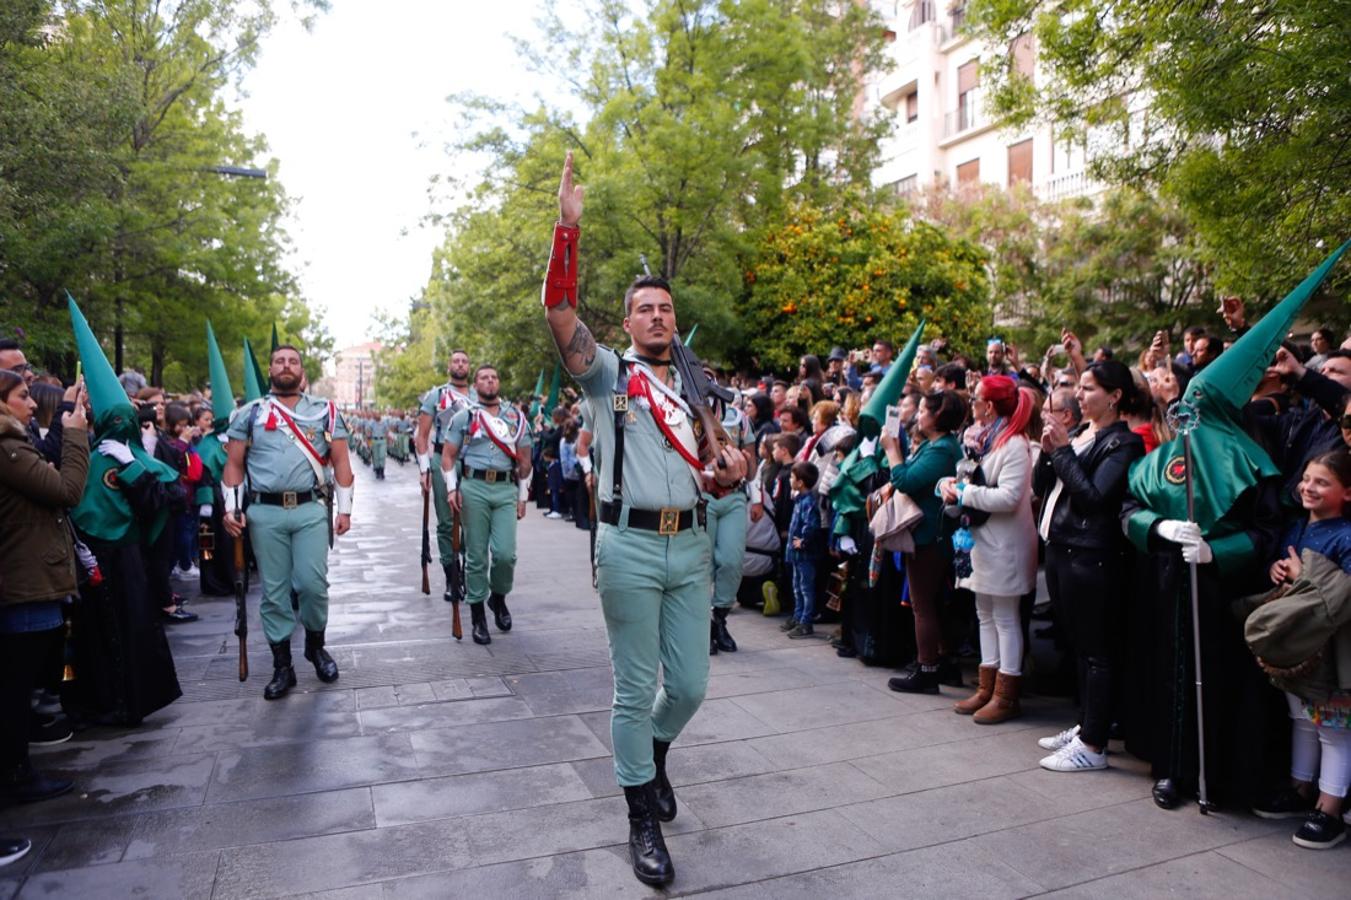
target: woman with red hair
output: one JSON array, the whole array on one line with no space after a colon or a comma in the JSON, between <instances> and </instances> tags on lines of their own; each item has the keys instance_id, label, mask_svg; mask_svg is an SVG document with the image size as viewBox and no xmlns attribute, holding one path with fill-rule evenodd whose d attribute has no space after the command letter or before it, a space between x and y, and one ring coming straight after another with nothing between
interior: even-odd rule
<instances>
[{"instance_id":1,"label":"woman with red hair","mask_svg":"<svg viewBox=\"0 0 1351 900\"><path fill-rule=\"evenodd\" d=\"M948 479L939 484L945 502L959 505L970 532L969 572L959 559L957 585L976 594L981 654L978 692L954 706L954 712L971 715L978 724L995 724L1020 715L1020 680L1024 644L1020 618L1020 598L1035 586L1037 562L1037 539L1031 507L1032 464L1029 431L1037 425L1034 420L1038 404L1034 393L1005 375L982 377L973 394L973 411L977 421L990 421L976 439L980 468L965 480ZM988 513L988 519L977 525L972 511ZM963 542L959 531L954 547Z\"/></svg>"}]
</instances>

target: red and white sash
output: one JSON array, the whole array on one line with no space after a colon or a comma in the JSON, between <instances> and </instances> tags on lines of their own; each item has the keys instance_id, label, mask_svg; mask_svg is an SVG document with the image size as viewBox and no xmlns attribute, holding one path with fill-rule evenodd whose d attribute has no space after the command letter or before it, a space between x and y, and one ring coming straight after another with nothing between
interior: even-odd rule
<instances>
[{"instance_id":1,"label":"red and white sash","mask_svg":"<svg viewBox=\"0 0 1351 900\"><path fill-rule=\"evenodd\" d=\"M510 438L509 443L504 440L507 436L507 424L501 417L491 416L482 406L475 408L468 434L472 439L478 431L483 431L496 447L514 461L518 461L517 446L524 433L525 417L518 414L515 432Z\"/></svg>"},{"instance_id":2,"label":"red and white sash","mask_svg":"<svg viewBox=\"0 0 1351 900\"><path fill-rule=\"evenodd\" d=\"M658 429L673 448L688 465L697 488L703 490L703 468L697 453L697 443L692 424L692 413L687 403L641 362L627 357L631 370L626 391L628 396L650 412Z\"/></svg>"},{"instance_id":3,"label":"red and white sash","mask_svg":"<svg viewBox=\"0 0 1351 900\"><path fill-rule=\"evenodd\" d=\"M326 472L330 458L328 454L321 455L305 436L304 432L298 427L286 407L270 395L265 401L268 407L268 414L264 427L267 432L280 430L291 438L292 442L297 445L314 471L317 484L324 485L328 481ZM331 434L336 422L336 406L329 400L327 417L328 434Z\"/></svg>"}]
</instances>

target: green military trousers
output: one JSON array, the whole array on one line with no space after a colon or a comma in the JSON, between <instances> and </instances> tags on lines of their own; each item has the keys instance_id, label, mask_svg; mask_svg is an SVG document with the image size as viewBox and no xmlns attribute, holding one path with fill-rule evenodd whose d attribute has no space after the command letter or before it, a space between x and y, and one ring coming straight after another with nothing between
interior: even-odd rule
<instances>
[{"instance_id":1,"label":"green military trousers","mask_svg":"<svg viewBox=\"0 0 1351 900\"><path fill-rule=\"evenodd\" d=\"M289 641L296 624L291 604L291 593L293 589L299 594L300 620L307 631L321 631L326 628L328 617L328 526L327 509L321 502L311 501L292 508L254 503L247 510L248 531L262 581L260 612L264 633L270 644Z\"/></svg>"},{"instance_id":2,"label":"green military trousers","mask_svg":"<svg viewBox=\"0 0 1351 900\"><path fill-rule=\"evenodd\" d=\"M740 584L744 560L747 529L747 510L748 500L744 490L737 490L716 500L706 494L708 533L712 554L713 585L712 606L718 608L730 608L735 601Z\"/></svg>"},{"instance_id":3,"label":"green military trousers","mask_svg":"<svg viewBox=\"0 0 1351 900\"><path fill-rule=\"evenodd\" d=\"M491 592L506 595L512 591L516 559L517 487L514 482L504 479L492 484L480 480L465 478L460 481L462 496L463 536L465 551L465 599L472 604L484 602Z\"/></svg>"},{"instance_id":4,"label":"green military trousers","mask_svg":"<svg viewBox=\"0 0 1351 900\"><path fill-rule=\"evenodd\" d=\"M655 778L652 739L669 742L675 739L700 706L706 690L709 666L708 588L710 579L710 545L706 534L696 527L671 536L602 523L598 527L596 550L599 592L608 634L614 681L611 729L616 777L620 786L642 785ZM658 665L663 675L658 689Z\"/></svg>"},{"instance_id":5,"label":"green military trousers","mask_svg":"<svg viewBox=\"0 0 1351 900\"><path fill-rule=\"evenodd\" d=\"M372 440L372 464L375 468L380 469L384 468L386 462L387 450L387 439L383 438L376 438Z\"/></svg>"},{"instance_id":6,"label":"green military trousers","mask_svg":"<svg viewBox=\"0 0 1351 900\"><path fill-rule=\"evenodd\" d=\"M436 517L436 534L439 559L443 567L449 564L454 555L453 538L454 511L448 501L445 481L439 465L439 454L433 458L430 470L432 494Z\"/></svg>"}]
</instances>

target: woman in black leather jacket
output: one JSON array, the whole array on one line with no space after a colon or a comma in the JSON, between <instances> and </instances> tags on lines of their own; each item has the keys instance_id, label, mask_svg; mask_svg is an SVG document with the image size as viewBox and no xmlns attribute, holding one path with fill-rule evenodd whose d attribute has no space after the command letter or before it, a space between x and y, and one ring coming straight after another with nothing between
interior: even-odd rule
<instances>
[{"instance_id":1,"label":"woman in black leather jacket","mask_svg":"<svg viewBox=\"0 0 1351 900\"><path fill-rule=\"evenodd\" d=\"M1042 766L1055 772L1106 768L1106 748L1111 718L1113 666L1109 650L1111 637L1119 622L1127 545L1120 524L1121 506L1126 496L1129 467L1145 454L1142 439L1131 431L1122 414L1137 400L1137 391L1128 367L1109 359L1089 366L1082 376L1076 394L1085 422L1071 435L1057 418L1048 417L1042 437L1042 453L1034 474L1034 493L1044 498L1038 529L1046 542L1045 571L1050 598L1078 656L1078 684L1082 707L1080 724L1038 743L1054 753L1040 761Z\"/></svg>"}]
</instances>

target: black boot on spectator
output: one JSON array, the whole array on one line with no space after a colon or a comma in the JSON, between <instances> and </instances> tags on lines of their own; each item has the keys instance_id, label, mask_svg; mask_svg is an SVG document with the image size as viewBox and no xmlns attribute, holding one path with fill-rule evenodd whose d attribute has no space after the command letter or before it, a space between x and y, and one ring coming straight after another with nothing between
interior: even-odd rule
<instances>
[{"instance_id":1,"label":"black boot on spectator","mask_svg":"<svg viewBox=\"0 0 1351 900\"><path fill-rule=\"evenodd\" d=\"M15 803L29 803L55 798L71 790L74 785L73 781L54 777L33 769L29 761L7 769L0 777L0 797Z\"/></svg>"},{"instance_id":2,"label":"black boot on spectator","mask_svg":"<svg viewBox=\"0 0 1351 900\"><path fill-rule=\"evenodd\" d=\"M737 646L729 632L725 623L730 609L714 607L712 611L713 623L712 635L718 649L724 652L736 652Z\"/></svg>"},{"instance_id":3,"label":"black boot on spectator","mask_svg":"<svg viewBox=\"0 0 1351 900\"><path fill-rule=\"evenodd\" d=\"M935 694L939 693L939 681L938 666L916 665L913 669L890 679L887 684L891 690L899 692Z\"/></svg>"},{"instance_id":4,"label":"black boot on spectator","mask_svg":"<svg viewBox=\"0 0 1351 900\"><path fill-rule=\"evenodd\" d=\"M671 882L674 877L674 868L665 844L656 812L657 803L653 781L643 785L624 787L630 827L629 848L634 874L644 884L659 886Z\"/></svg>"},{"instance_id":5,"label":"black boot on spectator","mask_svg":"<svg viewBox=\"0 0 1351 900\"><path fill-rule=\"evenodd\" d=\"M325 634L324 630L316 631L306 630L304 657L314 665L317 676L322 683L332 683L338 679L339 673L336 663L325 649Z\"/></svg>"},{"instance_id":6,"label":"black boot on spectator","mask_svg":"<svg viewBox=\"0 0 1351 900\"><path fill-rule=\"evenodd\" d=\"M472 639L476 644L486 645L492 643L487 627L484 603L469 603L471 613L472 631Z\"/></svg>"},{"instance_id":7,"label":"black boot on spectator","mask_svg":"<svg viewBox=\"0 0 1351 900\"><path fill-rule=\"evenodd\" d=\"M671 744L653 738L653 758L656 769L656 776L653 783L656 802L656 816L660 822L672 822L677 814L677 802L666 772L666 758Z\"/></svg>"},{"instance_id":8,"label":"black boot on spectator","mask_svg":"<svg viewBox=\"0 0 1351 900\"><path fill-rule=\"evenodd\" d=\"M512 618L506 604L505 595L495 592L490 594L487 603L489 607L494 613L495 624L499 631L510 632L512 625Z\"/></svg>"},{"instance_id":9,"label":"black boot on spectator","mask_svg":"<svg viewBox=\"0 0 1351 900\"><path fill-rule=\"evenodd\" d=\"M292 663L291 645L289 639L281 642L269 644L273 654L274 672L271 681L265 686L264 693L265 699L272 700L282 697L293 687L298 683Z\"/></svg>"}]
</instances>

